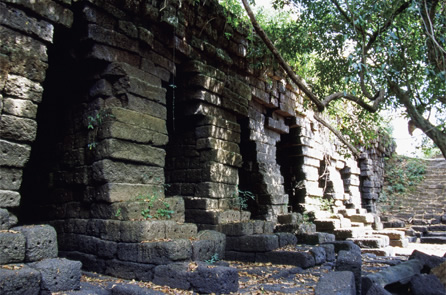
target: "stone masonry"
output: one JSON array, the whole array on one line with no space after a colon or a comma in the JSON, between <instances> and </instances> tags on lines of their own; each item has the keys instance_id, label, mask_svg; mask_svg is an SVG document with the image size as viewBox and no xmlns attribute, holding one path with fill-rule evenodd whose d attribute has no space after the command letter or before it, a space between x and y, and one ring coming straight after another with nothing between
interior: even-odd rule
<instances>
[{"instance_id":1,"label":"stone masonry","mask_svg":"<svg viewBox=\"0 0 446 295\"><path fill-rule=\"evenodd\" d=\"M225 234L271 235L279 218L293 232L296 213L314 214L321 230L332 231L331 225L361 218L372 224L369 217L359 217L369 205L368 179L378 183L383 174L367 167L381 161L382 155L364 158L360 162L342 155L340 145L313 117L312 112L303 109L304 97L282 72L259 72L251 67L247 55L250 45L249 32L245 27L234 28L227 22L223 9L216 1L96 0L52 0L32 1L0 0L0 186L1 228L9 235L16 224L49 223L57 230L60 255L81 261L86 269L130 279L153 280L165 265L193 260L207 260L215 254L225 257Z\"/></svg>"}]
</instances>

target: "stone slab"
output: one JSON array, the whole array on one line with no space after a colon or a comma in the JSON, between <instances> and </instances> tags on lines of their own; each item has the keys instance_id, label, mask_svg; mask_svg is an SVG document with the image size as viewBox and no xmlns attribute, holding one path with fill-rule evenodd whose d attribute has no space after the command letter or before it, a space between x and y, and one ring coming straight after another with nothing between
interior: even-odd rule
<instances>
[{"instance_id":1,"label":"stone slab","mask_svg":"<svg viewBox=\"0 0 446 295\"><path fill-rule=\"evenodd\" d=\"M39 271L22 264L11 264L6 267L0 267L0 294L17 295L27 294L32 295L36 295L40 294L41 275Z\"/></svg>"},{"instance_id":2,"label":"stone slab","mask_svg":"<svg viewBox=\"0 0 446 295\"><path fill-rule=\"evenodd\" d=\"M76 290L80 288L81 270L82 264L78 261L73 261L63 258L54 258L52 259L45 259L39 262L31 263L30 266L40 272L42 276L41 288L43 292L44 291L56 292L63 291Z\"/></svg>"},{"instance_id":3,"label":"stone slab","mask_svg":"<svg viewBox=\"0 0 446 295\"><path fill-rule=\"evenodd\" d=\"M26 247L25 260L28 262L33 262L48 258L56 258L58 254L57 234L55 230L52 226L48 225L32 225L28 226L24 226L16 227L11 230L20 231L24 236L26 240Z\"/></svg>"},{"instance_id":4,"label":"stone slab","mask_svg":"<svg viewBox=\"0 0 446 295\"><path fill-rule=\"evenodd\" d=\"M315 295L330 295L334 294L339 295L356 295L355 279L353 273L350 271L337 271L333 272L330 272L323 275L319 280L316 286L315 291Z\"/></svg>"},{"instance_id":5,"label":"stone slab","mask_svg":"<svg viewBox=\"0 0 446 295\"><path fill-rule=\"evenodd\" d=\"M17 263L23 262L25 258L25 250L26 240L24 236L21 232L15 231L0 231L0 249L3 249L0 252L0 264L4 264Z\"/></svg>"}]
</instances>

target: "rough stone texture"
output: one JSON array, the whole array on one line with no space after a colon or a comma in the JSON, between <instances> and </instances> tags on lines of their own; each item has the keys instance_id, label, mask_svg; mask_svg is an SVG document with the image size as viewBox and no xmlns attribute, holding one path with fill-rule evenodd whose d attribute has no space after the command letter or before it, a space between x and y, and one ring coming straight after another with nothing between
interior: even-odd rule
<instances>
[{"instance_id":1,"label":"rough stone texture","mask_svg":"<svg viewBox=\"0 0 446 295\"><path fill-rule=\"evenodd\" d=\"M410 286L411 294L416 295L437 295L446 294L446 288L441 282L435 275L423 274L418 274L413 276L409 283Z\"/></svg>"},{"instance_id":2,"label":"rough stone texture","mask_svg":"<svg viewBox=\"0 0 446 295\"><path fill-rule=\"evenodd\" d=\"M238 237L227 237L226 246L226 250L233 250L245 252L266 252L274 250L279 248L279 238L273 234L267 235L249 235Z\"/></svg>"},{"instance_id":3,"label":"rough stone texture","mask_svg":"<svg viewBox=\"0 0 446 295\"><path fill-rule=\"evenodd\" d=\"M324 247L320 246L321 247L312 247L310 250L310 251L313 256L315 260L315 264L318 265L325 263L327 260L327 255L326 250Z\"/></svg>"},{"instance_id":4,"label":"rough stone texture","mask_svg":"<svg viewBox=\"0 0 446 295\"><path fill-rule=\"evenodd\" d=\"M433 255L429 255L420 251L416 250L412 252L413 253L409 256L409 260L415 259L419 261L422 265L421 273L430 273L431 269L432 269L438 266L446 261L446 259L438 256Z\"/></svg>"},{"instance_id":5,"label":"rough stone texture","mask_svg":"<svg viewBox=\"0 0 446 295\"><path fill-rule=\"evenodd\" d=\"M362 260L361 253L353 250L349 251L341 250L338 254L335 269L338 271L350 271L354 274L356 289L359 293L361 289L362 264Z\"/></svg>"},{"instance_id":6,"label":"rough stone texture","mask_svg":"<svg viewBox=\"0 0 446 295\"><path fill-rule=\"evenodd\" d=\"M48 258L56 258L58 253L57 236L56 232L54 228L48 225L34 225L30 226L26 226L16 227L11 230L20 231L24 236L26 240L26 245L25 260L28 262L33 262Z\"/></svg>"},{"instance_id":7,"label":"rough stone texture","mask_svg":"<svg viewBox=\"0 0 446 295\"><path fill-rule=\"evenodd\" d=\"M333 294L346 295L355 295L356 293L355 282L355 278L353 273L349 271L338 271L334 272L330 272L322 276L319 280L317 285L315 289L315 295L329 295Z\"/></svg>"},{"instance_id":8,"label":"rough stone texture","mask_svg":"<svg viewBox=\"0 0 446 295\"><path fill-rule=\"evenodd\" d=\"M414 259L402 263L398 265L387 268L378 273L370 274L362 278L362 291L366 293L370 289L373 284L378 284L383 287L397 282L403 284L407 284L411 279L414 275L419 274L422 268L422 264L418 260Z\"/></svg>"},{"instance_id":9,"label":"rough stone texture","mask_svg":"<svg viewBox=\"0 0 446 295\"><path fill-rule=\"evenodd\" d=\"M75 290L79 289L80 285L81 271L82 264L77 261L72 261L62 258L57 258L53 259L45 259L41 261L30 264L31 267L41 272L42 277L41 288L44 291L57 292L62 291Z\"/></svg>"},{"instance_id":10,"label":"rough stone texture","mask_svg":"<svg viewBox=\"0 0 446 295\"><path fill-rule=\"evenodd\" d=\"M111 294L114 295L160 295L165 294L162 292L153 290L138 286L139 285L125 284L117 284L116 286L115 284L111 290Z\"/></svg>"},{"instance_id":11,"label":"rough stone texture","mask_svg":"<svg viewBox=\"0 0 446 295\"><path fill-rule=\"evenodd\" d=\"M28 266L22 264L18 265L11 264L9 269L7 268L0 268L0 294L5 294L18 295L25 294L36 295L40 294L41 274L38 270L33 269Z\"/></svg>"},{"instance_id":12,"label":"rough stone texture","mask_svg":"<svg viewBox=\"0 0 446 295\"><path fill-rule=\"evenodd\" d=\"M26 240L23 234L19 232L13 231L0 231L0 247L2 250L0 253L0 264L21 263L25 258L25 250Z\"/></svg>"},{"instance_id":13,"label":"rough stone texture","mask_svg":"<svg viewBox=\"0 0 446 295\"><path fill-rule=\"evenodd\" d=\"M446 287L446 262L443 262L443 263L436 267L432 269L431 268L431 273L437 276L438 280L439 278L440 280L445 287ZM446 258L445 256L444 258Z\"/></svg>"}]
</instances>

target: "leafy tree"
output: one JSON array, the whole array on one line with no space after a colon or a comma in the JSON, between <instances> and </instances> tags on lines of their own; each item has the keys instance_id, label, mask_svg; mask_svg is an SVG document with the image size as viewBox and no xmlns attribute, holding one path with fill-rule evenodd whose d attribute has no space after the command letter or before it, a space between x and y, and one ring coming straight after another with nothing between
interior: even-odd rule
<instances>
[{"instance_id":1,"label":"leafy tree","mask_svg":"<svg viewBox=\"0 0 446 295\"><path fill-rule=\"evenodd\" d=\"M277 29L281 34L292 36L281 42L272 43L268 35L275 36L267 25L268 36L261 28L249 6L247 0L241 0L257 33L290 77L314 104L317 110L321 112L328 108L332 114L337 114L345 105L345 101L350 101L360 107L359 115L364 117L368 113L374 113L386 107L395 108L404 108L409 121L409 126L419 128L436 144L446 159L446 2L439 0L345 0L275 0L275 6L293 5L297 12L297 19L293 24ZM305 71L294 71L306 60L311 60ZM318 115L314 117L335 132L333 128ZM311 89L303 81L300 75L304 76L311 85ZM340 117L348 122L349 112ZM378 120L372 114L369 120ZM431 118L436 118L432 124Z\"/></svg>"}]
</instances>

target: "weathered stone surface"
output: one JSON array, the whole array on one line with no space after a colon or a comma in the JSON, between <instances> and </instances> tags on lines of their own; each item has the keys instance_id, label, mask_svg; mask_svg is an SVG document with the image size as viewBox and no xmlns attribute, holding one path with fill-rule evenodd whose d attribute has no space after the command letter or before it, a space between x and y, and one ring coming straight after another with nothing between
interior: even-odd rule
<instances>
[{"instance_id":1,"label":"weathered stone surface","mask_svg":"<svg viewBox=\"0 0 446 295\"><path fill-rule=\"evenodd\" d=\"M353 273L355 280L356 290L361 290L362 263L362 259L360 250L359 252L354 250L348 251L342 250L338 252L338 256L336 262L336 271L349 271Z\"/></svg>"},{"instance_id":2,"label":"weathered stone surface","mask_svg":"<svg viewBox=\"0 0 446 295\"><path fill-rule=\"evenodd\" d=\"M18 191L20 187L22 180L22 173L23 173L22 169L4 167L0 167L0 189L3 190L11 190Z\"/></svg>"},{"instance_id":3,"label":"weathered stone surface","mask_svg":"<svg viewBox=\"0 0 446 295\"><path fill-rule=\"evenodd\" d=\"M446 259L438 256L426 254L426 253L416 250L414 250L410 256L409 260L417 259L422 265L421 273L428 273L434 268L438 266L443 263Z\"/></svg>"},{"instance_id":4,"label":"weathered stone surface","mask_svg":"<svg viewBox=\"0 0 446 295\"><path fill-rule=\"evenodd\" d=\"M159 221L156 220L152 221L140 221L136 222L132 221L125 221L121 222L121 240L124 242L133 242L150 241L162 239L166 239L166 221Z\"/></svg>"},{"instance_id":5,"label":"weathered stone surface","mask_svg":"<svg viewBox=\"0 0 446 295\"><path fill-rule=\"evenodd\" d=\"M4 113L20 117L30 118L32 119L36 117L37 111L37 105L32 102L33 101L19 99L5 98L3 102L4 104L3 109Z\"/></svg>"},{"instance_id":6,"label":"weathered stone surface","mask_svg":"<svg viewBox=\"0 0 446 295\"><path fill-rule=\"evenodd\" d=\"M318 282L315 289L315 295L330 295L334 294L345 295L355 295L356 293L355 282L355 278L352 272L348 271L338 271L334 272L330 272L323 275Z\"/></svg>"},{"instance_id":7,"label":"weathered stone surface","mask_svg":"<svg viewBox=\"0 0 446 295\"><path fill-rule=\"evenodd\" d=\"M320 246L315 246L310 249L310 252L313 256L315 260L315 264L318 265L325 263L327 260L327 255L324 247Z\"/></svg>"},{"instance_id":8,"label":"weathered stone surface","mask_svg":"<svg viewBox=\"0 0 446 295\"><path fill-rule=\"evenodd\" d=\"M164 198L164 190L160 190L159 185L148 184L114 183L108 183L95 189L93 189L88 192L88 199L92 200L105 201L110 203L119 202L133 201L137 200L137 196L146 196L151 193L156 191L158 198Z\"/></svg>"},{"instance_id":9,"label":"weathered stone surface","mask_svg":"<svg viewBox=\"0 0 446 295\"><path fill-rule=\"evenodd\" d=\"M274 234L277 235L279 239L279 247L281 248L290 245L296 245L298 240L296 236L293 234L291 233L279 232Z\"/></svg>"},{"instance_id":10,"label":"weathered stone surface","mask_svg":"<svg viewBox=\"0 0 446 295\"><path fill-rule=\"evenodd\" d=\"M2 250L0 253L0 264L4 264L17 263L23 262L25 258L25 246L26 240L22 233L14 231L2 231L0 234L0 247Z\"/></svg>"},{"instance_id":11,"label":"weathered stone surface","mask_svg":"<svg viewBox=\"0 0 446 295\"><path fill-rule=\"evenodd\" d=\"M253 224L250 222L240 222L238 223L232 223L222 224L220 228L220 231L228 236L235 236L252 235L253 233Z\"/></svg>"},{"instance_id":12,"label":"weathered stone surface","mask_svg":"<svg viewBox=\"0 0 446 295\"><path fill-rule=\"evenodd\" d=\"M0 166L19 167L24 167L28 160L30 155L31 149L29 145L15 143L3 140L0 139L0 149L2 152L2 156L0 159Z\"/></svg>"},{"instance_id":13,"label":"weathered stone surface","mask_svg":"<svg viewBox=\"0 0 446 295\"><path fill-rule=\"evenodd\" d=\"M155 184L152 190L158 194L164 194L164 172L162 168L143 165L138 165L105 159L94 163L92 166L93 174L93 179L99 182L123 183L146 184Z\"/></svg>"},{"instance_id":14,"label":"weathered stone surface","mask_svg":"<svg viewBox=\"0 0 446 295\"><path fill-rule=\"evenodd\" d=\"M208 241L212 241L214 244L214 253L212 254L217 254L219 258L219 259L223 259L225 256L226 240L226 236L223 234L219 232L210 230L203 230L205 231L200 231L198 234L198 239L201 240Z\"/></svg>"},{"instance_id":15,"label":"weathered stone surface","mask_svg":"<svg viewBox=\"0 0 446 295\"><path fill-rule=\"evenodd\" d=\"M187 223L180 224L172 221L166 221L166 238L171 239L191 239L196 238L197 234L197 227L195 224Z\"/></svg>"},{"instance_id":16,"label":"weathered stone surface","mask_svg":"<svg viewBox=\"0 0 446 295\"><path fill-rule=\"evenodd\" d=\"M409 283L411 292L411 294L416 295L439 295L446 294L446 288L441 282L435 275L423 274L417 274L412 277Z\"/></svg>"},{"instance_id":17,"label":"weathered stone surface","mask_svg":"<svg viewBox=\"0 0 446 295\"><path fill-rule=\"evenodd\" d=\"M432 269L431 268L431 273L437 276L438 280L439 278L440 280L444 286L445 288L446 286L446 261L436 267ZM444 257L445 259L446 257L446 253Z\"/></svg>"},{"instance_id":18,"label":"weathered stone surface","mask_svg":"<svg viewBox=\"0 0 446 295\"><path fill-rule=\"evenodd\" d=\"M39 271L33 269L26 265L20 264L15 265L9 265L12 267L10 269L6 268L0 268L0 281L2 282L0 285L0 294L5 294L18 295L25 294L36 295L40 294L41 275Z\"/></svg>"},{"instance_id":19,"label":"weathered stone surface","mask_svg":"<svg viewBox=\"0 0 446 295\"><path fill-rule=\"evenodd\" d=\"M37 125L36 121L26 118L24 118L3 114L0 120L0 137L4 139L22 142L33 142L35 138L37 130Z\"/></svg>"},{"instance_id":20,"label":"weathered stone surface","mask_svg":"<svg viewBox=\"0 0 446 295\"><path fill-rule=\"evenodd\" d=\"M233 250L245 252L265 252L274 250L279 248L279 240L277 236L273 234L267 234L263 235L250 235L238 237L227 237L227 241L226 250Z\"/></svg>"},{"instance_id":21,"label":"weathered stone surface","mask_svg":"<svg viewBox=\"0 0 446 295\"><path fill-rule=\"evenodd\" d=\"M36 1L37 2L22 0L6 0L3 2L10 3L14 3L32 10L33 12L38 14L48 20L57 24L61 24L66 27L71 27L73 20L73 12L70 10L55 2L50 0Z\"/></svg>"},{"instance_id":22,"label":"weathered stone surface","mask_svg":"<svg viewBox=\"0 0 446 295\"><path fill-rule=\"evenodd\" d=\"M107 260L106 265L105 274L120 278L128 279L131 280L135 279L136 280L148 282L153 280L154 272L155 265L151 264L146 264L127 262L122 261L114 259L112 260Z\"/></svg>"},{"instance_id":23,"label":"weathered stone surface","mask_svg":"<svg viewBox=\"0 0 446 295\"><path fill-rule=\"evenodd\" d=\"M31 267L37 270L39 270L42 276L41 289L44 291L56 292L63 291L76 290L80 288L81 270L82 264L78 261L72 261L62 258L55 258L53 259L45 259L41 261L30 264Z\"/></svg>"},{"instance_id":24,"label":"weathered stone surface","mask_svg":"<svg viewBox=\"0 0 446 295\"><path fill-rule=\"evenodd\" d=\"M18 192L14 191L4 190L0 190L0 207L6 208L17 207L20 205L20 195Z\"/></svg>"},{"instance_id":25,"label":"weathered stone surface","mask_svg":"<svg viewBox=\"0 0 446 295\"><path fill-rule=\"evenodd\" d=\"M26 251L25 260L28 262L32 262L37 261L48 258L56 258L58 254L57 240L57 236L56 232L54 228L48 225L33 225L29 226L22 226L13 228L13 230L21 232L24 236L26 240Z\"/></svg>"},{"instance_id":26,"label":"weathered stone surface","mask_svg":"<svg viewBox=\"0 0 446 295\"><path fill-rule=\"evenodd\" d=\"M136 244L134 243L120 243L118 246L118 258L123 261L153 264L159 265L160 264L166 264L174 262L187 260L192 257L192 246L190 240L178 239L170 242L153 242Z\"/></svg>"},{"instance_id":27,"label":"weathered stone surface","mask_svg":"<svg viewBox=\"0 0 446 295\"><path fill-rule=\"evenodd\" d=\"M229 267L219 266L210 267L206 264L198 263L198 268L194 271L189 273L189 279L192 289L197 292L209 294L210 293L222 294L226 294L237 291L239 286L238 281L239 276L238 275L237 269Z\"/></svg>"},{"instance_id":28,"label":"weathered stone surface","mask_svg":"<svg viewBox=\"0 0 446 295\"><path fill-rule=\"evenodd\" d=\"M161 295L165 293L158 291L157 291L136 285L130 284L114 284L111 290L111 294L114 295L131 295L129 294L136 295Z\"/></svg>"},{"instance_id":29,"label":"weathered stone surface","mask_svg":"<svg viewBox=\"0 0 446 295\"><path fill-rule=\"evenodd\" d=\"M367 292L373 284L377 284L383 286L398 282L402 284L408 283L414 275L419 274L422 268L422 264L418 260L414 259L399 264L395 266L389 267L379 272L380 273L369 274L363 278L362 282L363 286L363 292Z\"/></svg>"},{"instance_id":30,"label":"weathered stone surface","mask_svg":"<svg viewBox=\"0 0 446 295\"><path fill-rule=\"evenodd\" d=\"M189 275L188 270L188 264L182 263L173 263L175 264L163 265L157 266L155 269L153 283L161 285L166 285L175 288L186 289L186 290L190 289Z\"/></svg>"},{"instance_id":31,"label":"weathered stone surface","mask_svg":"<svg viewBox=\"0 0 446 295\"><path fill-rule=\"evenodd\" d=\"M95 153L98 159L110 158L111 159L132 161L145 164L150 164L161 167L164 167L165 162L165 158L166 152L162 149L140 144L114 139L107 139L99 143L95 150Z\"/></svg>"},{"instance_id":32,"label":"weathered stone surface","mask_svg":"<svg viewBox=\"0 0 446 295\"><path fill-rule=\"evenodd\" d=\"M298 237L299 241L308 244L312 245L328 243L336 241L335 240L335 236L336 235L328 233L319 232L315 233L310 233L298 235Z\"/></svg>"},{"instance_id":33,"label":"weathered stone surface","mask_svg":"<svg viewBox=\"0 0 446 295\"><path fill-rule=\"evenodd\" d=\"M32 35L36 36L41 39L48 42L52 42L53 36L54 26L43 20L40 21L34 18L28 17L23 11L13 8L8 8L3 2L0 6L0 23Z\"/></svg>"}]
</instances>

